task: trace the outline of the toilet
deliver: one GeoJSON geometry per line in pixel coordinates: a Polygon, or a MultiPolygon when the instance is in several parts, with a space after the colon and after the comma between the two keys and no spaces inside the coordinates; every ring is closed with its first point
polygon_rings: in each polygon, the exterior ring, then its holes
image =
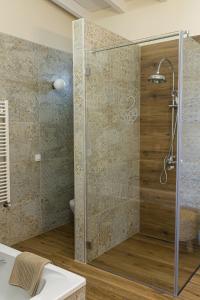
{"type": "Polygon", "coordinates": [[[75,205],[75,200],[73,199],[69,201],[70,208],[74,215],[75,205]]]}

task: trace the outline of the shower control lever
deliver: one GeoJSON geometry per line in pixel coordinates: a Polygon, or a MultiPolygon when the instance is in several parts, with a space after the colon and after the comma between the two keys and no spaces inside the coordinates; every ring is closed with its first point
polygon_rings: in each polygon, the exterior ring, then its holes
{"type": "Polygon", "coordinates": [[[168,107],[173,108],[177,108],[179,106],[176,104],[171,104],[169,105],[168,106],[168,107]]]}
{"type": "Polygon", "coordinates": [[[171,156],[167,159],[166,164],[167,162],[167,168],[169,171],[174,169],[176,165],[176,163],[175,156],[171,156]]]}

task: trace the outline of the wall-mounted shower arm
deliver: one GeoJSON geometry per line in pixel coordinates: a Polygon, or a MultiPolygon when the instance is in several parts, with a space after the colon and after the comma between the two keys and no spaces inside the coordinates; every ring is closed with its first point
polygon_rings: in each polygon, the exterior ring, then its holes
{"type": "Polygon", "coordinates": [[[167,58],[162,58],[160,62],[159,61],[158,70],[157,72],[160,73],[160,69],[163,63],[166,62],[168,63],[173,73],[174,71],[174,67],[171,61],[167,58]]]}
{"type": "MultiPolygon", "coordinates": [[[[157,70],[157,74],[161,74],[160,73],[161,66],[165,63],[169,63],[168,64],[172,72],[172,96],[174,101],[175,101],[175,97],[177,96],[177,92],[175,88],[175,74],[174,67],[171,61],[167,58],[162,58],[160,62],[159,63],[157,70]]],[[[176,103],[173,103],[173,104],[174,105],[176,103]]]]}

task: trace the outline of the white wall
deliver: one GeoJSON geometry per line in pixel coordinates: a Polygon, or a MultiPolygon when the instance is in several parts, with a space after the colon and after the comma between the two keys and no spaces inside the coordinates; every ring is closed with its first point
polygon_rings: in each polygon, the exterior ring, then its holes
{"type": "Polygon", "coordinates": [[[67,51],[72,51],[72,22],[75,18],[48,0],[0,0],[0,32],[5,33],[28,40],[62,50],[67,51]]]}
{"type": "Polygon", "coordinates": [[[189,30],[192,35],[196,35],[200,34],[200,0],[169,0],[166,2],[161,3],[154,0],[138,0],[129,5],[129,12],[122,14],[116,14],[109,10],[104,10],[92,14],[91,18],[98,24],[126,38],[133,40],[155,35],[166,33],[179,30],[189,30]]]}

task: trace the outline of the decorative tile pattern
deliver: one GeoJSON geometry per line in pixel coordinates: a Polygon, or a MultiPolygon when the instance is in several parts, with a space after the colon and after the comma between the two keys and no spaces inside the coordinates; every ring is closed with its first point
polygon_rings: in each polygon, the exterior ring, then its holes
{"type": "Polygon", "coordinates": [[[87,258],[89,262],[139,231],[139,132],[139,92],[140,72],[139,67],[140,55],[140,51],[138,47],[128,46],[129,47],[120,48],[87,55],[87,63],[90,68],[90,76],[86,78],[87,128],[86,136],[87,140],[86,160],[87,166],[87,240],[92,243],[92,248],[87,251],[87,258]]]}
{"type": "Polygon", "coordinates": [[[179,180],[180,192],[180,202],[182,207],[187,207],[191,209],[196,209],[200,215],[200,206],[199,195],[200,191],[199,182],[200,174],[199,170],[200,154],[200,119],[199,115],[200,105],[200,87],[199,83],[200,71],[200,44],[192,39],[186,39],[184,42],[184,52],[183,75],[183,123],[182,145],[181,146],[183,163],[180,166],[180,176],[179,180]]]}
{"type": "Polygon", "coordinates": [[[186,282],[187,282],[199,266],[199,262],[193,260],[194,246],[195,253],[199,253],[200,249],[199,246],[200,202],[199,198],[200,192],[200,171],[199,167],[200,161],[200,94],[200,44],[191,38],[185,38],[183,45],[183,81],[182,114],[182,132],[180,150],[179,176],[178,187],[178,196],[180,208],[179,222],[180,226],[179,231],[179,239],[180,245],[178,270],[179,274],[178,283],[178,289],[181,290],[186,282]],[[187,258],[190,259],[190,271],[188,274],[184,274],[183,267],[187,258]],[[187,247],[187,251],[183,248],[184,242],[191,243],[191,252],[187,247]]]}
{"type": "Polygon", "coordinates": [[[74,115],[75,172],[76,238],[76,259],[82,261],[93,259],[139,230],[139,130],[139,100],[140,52],[138,47],[133,46],[95,53],[88,52],[84,50],[120,45],[128,42],[128,41],[96,25],[84,20],[74,21],[74,115]],[[92,245],[92,249],[87,251],[87,259],[85,250],[86,238],[92,245]],[[86,65],[90,70],[89,76],[85,76],[86,65]]]}
{"type": "Polygon", "coordinates": [[[127,44],[129,41],[114,33],[89,21],[85,21],[85,41],[84,39],[85,45],[85,49],[89,50],[93,49],[106,48],[118,46],[127,44]]]}
{"type": "Polygon", "coordinates": [[[75,183],[75,259],[79,261],[85,262],[85,225],[86,227],[85,220],[86,190],[85,181],[85,108],[85,61],[84,38],[84,20],[83,19],[73,22],[73,31],[74,35],[73,44],[73,75],[74,83],[73,81],[74,89],[74,155],[74,161],[75,183]]]}
{"type": "Polygon", "coordinates": [[[35,153],[39,153],[39,140],[40,130],[39,123],[33,122],[35,123],[29,122],[12,122],[12,120],[10,117],[10,126],[9,130],[10,134],[10,161],[12,162],[27,161],[33,161],[34,159],[34,155],[35,153]]]}
{"type": "Polygon", "coordinates": [[[68,222],[72,220],[72,215],[69,209],[69,200],[74,197],[73,186],[73,106],[72,83],[72,55],[61,51],[36,44],[10,36],[0,33],[0,83],[1,97],[9,100],[10,137],[11,183],[11,209],[0,208],[0,243],[13,244],[68,222]],[[60,93],[52,89],[52,82],[58,78],[62,78],[67,82],[66,89],[60,93]],[[37,152],[42,154],[42,162],[34,162],[34,156],[37,152]]]}
{"type": "Polygon", "coordinates": [[[29,199],[34,199],[40,195],[40,164],[38,164],[32,161],[26,160],[24,161],[14,162],[10,164],[11,189],[11,198],[12,204],[20,204],[24,203],[29,199]]]}

